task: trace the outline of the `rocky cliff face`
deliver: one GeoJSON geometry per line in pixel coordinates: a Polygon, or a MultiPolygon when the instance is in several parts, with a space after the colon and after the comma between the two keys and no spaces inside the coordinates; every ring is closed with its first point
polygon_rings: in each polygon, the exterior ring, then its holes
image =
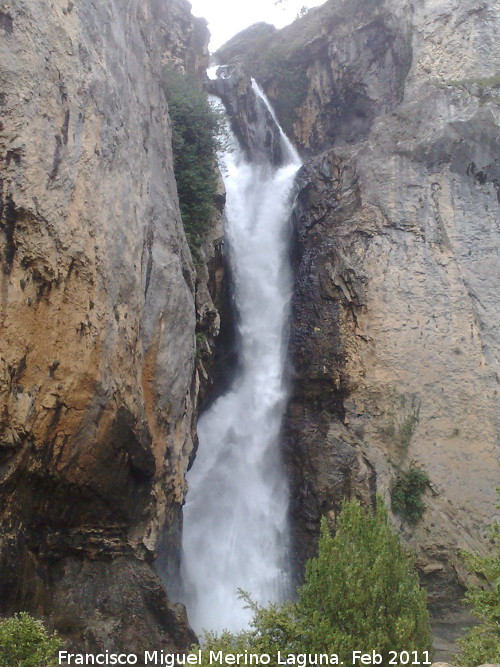
{"type": "MultiPolygon", "coordinates": [[[[1,61],[0,198],[1,313],[2,317],[0,443],[0,614],[25,609],[49,617],[53,625],[80,647],[135,650],[185,647],[193,639],[182,609],[171,604],[153,566],[158,548],[167,559],[175,554],[180,526],[180,510],[185,491],[184,475],[193,447],[193,426],[199,382],[195,366],[195,325],[206,316],[217,327],[206,268],[196,274],[180,220],[172,162],[168,111],[160,83],[161,66],[165,61],[194,72],[206,66],[206,25],[192,18],[185,0],[120,1],[8,0],[0,6],[1,61]]],[[[205,245],[213,266],[215,231],[205,245]]]]}
{"type": "Polygon", "coordinates": [[[283,154],[279,129],[270,112],[262,100],[256,96],[251,79],[238,64],[220,70],[221,77],[207,82],[207,87],[210,93],[217,96],[223,103],[231,123],[232,129],[239,141],[249,161],[255,163],[270,162],[275,165],[280,165],[283,160],[283,154]]]}
{"type": "Polygon", "coordinates": [[[406,541],[417,550],[419,566],[434,601],[454,595],[463,575],[458,548],[486,550],[485,527],[494,513],[495,486],[498,482],[498,373],[499,321],[498,270],[500,178],[499,147],[499,7],[492,1],[371,0],[367,3],[332,0],[276,34],[261,27],[257,38],[247,39],[244,33],[219,52],[220,63],[237,60],[264,85],[284,124],[309,159],[300,174],[295,220],[297,277],[290,349],[295,369],[294,390],[287,420],[287,442],[295,479],[294,502],[299,562],[312,552],[320,513],[337,511],[341,496],[353,494],[369,499],[376,487],[389,504],[389,487],[397,475],[413,466],[426,471],[430,480],[424,495],[426,513],[415,526],[394,517],[406,541]]]}

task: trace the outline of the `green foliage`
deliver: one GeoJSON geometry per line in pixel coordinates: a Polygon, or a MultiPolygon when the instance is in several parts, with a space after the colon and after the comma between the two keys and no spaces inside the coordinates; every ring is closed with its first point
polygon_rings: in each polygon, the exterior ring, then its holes
{"type": "Polygon", "coordinates": [[[390,651],[430,651],[431,641],[425,591],[420,586],[410,558],[403,548],[388,522],[387,513],[380,502],[374,514],[367,514],[357,501],[345,502],[338,518],[336,534],[332,538],[325,519],[322,521],[318,555],[307,563],[304,584],[299,590],[297,602],[261,607],[245,597],[254,614],[250,630],[236,635],[225,633],[219,636],[210,633],[205,636],[204,651],[268,653],[274,657],[279,649],[283,655],[302,653],[337,653],[346,665],[352,665],[352,651],[365,647],[375,650],[383,655],[383,664],[387,664],[390,651]]]}
{"type": "Polygon", "coordinates": [[[61,647],[62,643],[57,635],[48,633],[42,622],[33,618],[24,611],[11,618],[0,620],[0,667],[52,667],[58,664],[56,657],[57,650],[61,647]]]}
{"type": "Polygon", "coordinates": [[[195,336],[196,346],[196,361],[201,361],[204,355],[207,351],[207,341],[206,336],[204,332],[196,332],[195,336]]]}
{"type": "Polygon", "coordinates": [[[322,525],[318,556],[307,563],[305,583],[300,592],[299,603],[306,618],[309,638],[307,650],[347,654],[363,645],[372,648],[383,654],[383,664],[387,663],[389,650],[428,650],[430,646],[430,634],[425,592],[421,588],[410,559],[389,525],[385,508],[379,501],[375,514],[367,514],[356,500],[345,504],[338,520],[336,536],[332,539],[324,520],[322,525]]]}
{"type": "Polygon", "coordinates": [[[476,553],[463,553],[462,555],[469,570],[481,576],[483,583],[469,588],[465,597],[466,602],[470,605],[473,615],[480,619],[480,623],[467,632],[465,636],[458,641],[461,651],[456,657],[459,665],[465,667],[474,667],[480,664],[500,664],[500,524],[496,521],[491,527],[490,531],[494,546],[494,552],[489,556],[482,556],[476,553]]]}
{"type": "Polygon", "coordinates": [[[399,474],[391,487],[391,508],[393,512],[411,524],[416,524],[421,518],[425,511],[425,506],[422,500],[422,495],[429,482],[429,478],[426,472],[414,467],[410,467],[407,471],[399,474]]]}
{"type": "MultiPolygon", "coordinates": [[[[272,604],[266,607],[259,606],[252,601],[247,594],[240,591],[240,597],[244,599],[253,613],[250,629],[236,634],[225,631],[220,635],[213,633],[205,633],[203,640],[203,646],[202,661],[204,665],[209,664],[209,651],[222,652],[222,656],[227,653],[245,653],[268,654],[271,658],[270,666],[277,667],[277,654],[280,650],[282,655],[302,652],[301,641],[302,631],[301,621],[297,614],[297,604],[290,602],[280,605],[272,604]]],[[[213,660],[211,664],[225,665],[224,659],[220,660],[213,660]]]]}
{"type": "Polygon", "coordinates": [[[212,107],[198,82],[173,71],[164,69],[163,86],[169,107],[169,112],[172,123],[172,143],[174,158],[174,167],[183,224],[191,251],[195,256],[203,237],[215,212],[214,200],[217,187],[216,153],[221,145],[223,133],[223,119],[220,113],[212,107]]]}

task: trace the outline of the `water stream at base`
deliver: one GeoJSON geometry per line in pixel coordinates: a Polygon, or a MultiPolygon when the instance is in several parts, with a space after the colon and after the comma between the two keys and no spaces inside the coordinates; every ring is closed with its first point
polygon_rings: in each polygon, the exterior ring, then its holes
{"type": "MultiPolygon", "coordinates": [[[[236,593],[240,587],[260,603],[283,600],[288,594],[287,555],[289,540],[287,516],[288,504],[288,485],[280,454],[280,430],[287,397],[285,377],[286,339],[292,283],[289,262],[289,220],[291,209],[291,194],[295,175],[300,166],[300,158],[286,136],[280,132],[285,165],[277,168],[268,164],[249,164],[233,137],[231,150],[220,157],[226,192],[226,241],[229,251],[238,320],[240,370],[228,392],[217,399],[200,418],[198,425],[199,447],[196,459],[188,476],[189,490],[184,512],[183,553],[183,589],[191,624],[198,633],[203,629],[236,631],[248,625],[250,614],[236,593]]],[[[254,81],[254,91],[275,118],[271,107],[254,81]]]]}

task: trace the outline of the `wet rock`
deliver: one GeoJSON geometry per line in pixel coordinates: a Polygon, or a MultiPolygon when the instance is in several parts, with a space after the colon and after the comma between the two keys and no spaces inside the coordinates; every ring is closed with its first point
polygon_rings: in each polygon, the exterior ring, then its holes
{"type": "Polygon", "coordinates": [[[410,65],[412,55],[411,10],[409,3],[378,0],[346,2],[331,0],[320,7],[310,9],[304,17],[276,33],[260,31],[255,41],[250,40],[253,27],[240,34],[217,52],[216,56],[221,64],[239,62],[264,88],[277,112],[279,120],[302,153],[309,155],[314,154],[334,143],[353,143],[367,137],[376,115],[394,107],[402,98],[404,81],[410,65]]]}
{"type": "MultiPolygon", "coordinates": [[[[158,547],[167,563],[178,560],[181,507],[186,489],[184,475],[192,453],[199,384],[195,367],[195,325],[210,312],[216,330],[217,316],[207,284],[212,271],[197,274],[188,248],[179,213],[170,146],[170,120],[160,81],[163,64],[169,60],[194,73],[206,66],[207,27],[193,19],[184,0],[115,3],[19,2],[7,0],[0,13],[2,76],[1,88],[0,285],[2,321],[0,371],[0,614],[24,609],[46,617],[75,647],[141,650],[143,646],[173,650],[184,648],[194,641],[182,608],[172,605],[155,570],[158,547]]],[[[215,257],[216,230],[206,244],[206,257],[215,257]]]]}
{"type": "Polygon", "coordinates": [[[260,97],[256,96],[250,78],[238,64],[225,67],[218,68],[218,78],[207,82],[207,88],[209,92],[219,97],[224,105],[231,123],[231,127],[247,157],[250,162],[266,164],[270,161],[275,165],[280,165],[283,160],[281,141],[279,129],[270,112],[260,97]]]}

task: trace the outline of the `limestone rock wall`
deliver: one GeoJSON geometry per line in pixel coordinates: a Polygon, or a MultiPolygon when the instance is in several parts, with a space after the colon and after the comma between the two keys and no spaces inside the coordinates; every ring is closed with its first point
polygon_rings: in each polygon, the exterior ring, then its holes
{"type": "Polygon", "coordinates": [[[489,0],[375,0],[365,3],[331,0],[284,30],[262,36],[256,48],[240,34],[238,55],[231,44],[219,53],[220,62],[237,60],[265,86],[285,124],[308,159],[299,177],[295,253],[297,279],[291,331],[291,354],[295,369],[294,390],[287,420],[287,446],[294,479],[294,509],[299,563],[313,551],[320,513],[337,511],[342,495],[358,495],[368,501],[376,488],[389,504],[389,488],[396,475],[412,466],[426,470],[431,481],[424,494],[426,513],[416,527],[393,517],[407,542],[416,548],[420,569],[435,602],[457,594],[464,574],[457,549],[488,549],[485,527],[495,513],[495,490],[499,477],[499,277],[500,211],[499,116],[500,6],[489,0]],[[294,97],[286,83],[296,72],[302,86],[294,97]]]}
{"type": "Polygon", "coordinates": [[[195,370],[195,329],[197,312],[214,311],[208,290],[197,277],[181,224],[172,164],[168,110],[160,84],[161,65],[170,59],[195,72],[205,66],[207,36],[203,23],[193,22],[187,1],[6,0],[0,4],[0,293],[1,325],[0,376],[0,614],[25,609],[47,616],[65,637],[75,640],[80,649],[96,647],[134,650],[184,647],[193,640],[182,609],[171,604],[153,566],[159,542],[164,555],[174,553],[185,489],[184,475],[193,447],[198,382],[195,370]]]}
{"type": "Polygon", "coordinates": [[[170,0],[166,3],[155,0],[151,5],[151,15],[154,22],[156,36],[161,52],[161,58],[162,62],[172,68],[184,71],[193,77],[204,78],[208,64],[209,56],[208,44],[209,36],[206,19],[196,18],[191,14],[191,4],[186,0],[170,0]]]}

